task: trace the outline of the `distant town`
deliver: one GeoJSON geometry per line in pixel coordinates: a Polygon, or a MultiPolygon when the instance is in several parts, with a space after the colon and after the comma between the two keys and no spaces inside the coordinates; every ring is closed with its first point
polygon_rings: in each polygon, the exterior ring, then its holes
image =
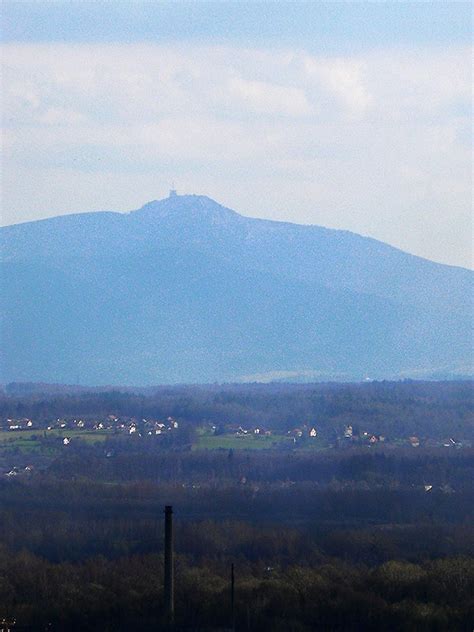
{"type": "MultiPolygon", "coordinates": [[[[179,421],[171,416],[163,420],[149,419],[138,419],[134,417],[121,417],[111,414],[103,418],[90,420],[82,419],[57,418],[46,423],[27,418],[8,418],[0,421],[0,440],[30,439],[35,441],[53,432],[52,436],[64,435],[64,445],[68,445],[73,438],[82,439],[95,435],[98,441],[108,436],[120,434],[141,437],[159,436],[179,430],[179,421]]],[[[271,447],[278,444],[284,439],[289,439],[296,446],[308,445],[307,439],[318,439],[319,435],[317,425],[298,425],[282,434],[264,427],[229,424],[224,423],[219,425],[209,424],[197,428],[198,437],[214,437],[257,440],[264,441],[271,447]]],[[[427,438],[422,440],[416,436],[386,438],[383,434],[374,434],[365,430],[358,430],[349,424],[344,426],[343,432],[337,435],[333,444],[324,443],[324,447],[337,447],[355,445],[365,445],[370,446],[382,443],[389,445],[409,445],[417,449],[421,445],[429,447],[471,447],[471,441],[465,440],[461,441],[448,435],[444,441],[427,438]]],[[[238,448],[251,448],[251,444],[235,443],[238,448]]],[[[215,447],[219,447],[217,440],[215,447]]]]}
{"type": "Polygon", "coordinates": [[[226,423],[209,423],[198,425],[191,429],[189,423],[184,423],[171,416],[163,419],[141,418],[108,414],[102,417],[84,418],[59,417],[52,420],[40,421],[26,417],[0,419],[0,474],[8,478],[32,472],[35,466],[30,463],[20,466],[10,464],[16,462],[14,456],[29,456],[32,463],[43,463],[49,461],[44,459],[71,447],[85,445],[103,446],[103,457],[114,458],[113,439],[151,442],[157,450],[169,448],[184,450],[275,450],[280,451],[303,450],[333,450],[383,447],[389,450],[399,448],[430,448],[459,449],[472,447],[472,441],[448,436],[438,439],[413,435],[389,437],[347,424],[329,440],[319,432],[317,424],[298,424],[292,429],[281,432],[262,426],[226,423]]]}

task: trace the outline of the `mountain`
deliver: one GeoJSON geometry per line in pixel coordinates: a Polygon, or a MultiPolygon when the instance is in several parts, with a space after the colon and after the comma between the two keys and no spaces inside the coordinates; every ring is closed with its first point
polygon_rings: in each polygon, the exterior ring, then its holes
{"type": "Polygon", "coordinates": [[[473,272],[439,264],[403,252],[381,242],[345,231],[244,217],[204,196],[173,195],[129,213],[98,212],[64,216],[0,228],[1,268],[2,381],[78,382],[89,384],[137,384],[284,379],[346,379],[471,375],[472,309],[473,272]]]}

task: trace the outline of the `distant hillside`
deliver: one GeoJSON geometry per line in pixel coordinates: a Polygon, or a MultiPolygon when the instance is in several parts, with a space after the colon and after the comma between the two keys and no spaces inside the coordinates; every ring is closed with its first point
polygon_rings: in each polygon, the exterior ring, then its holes
{"type": "Polygon", "coordinates": [[[468,270],[441,265],[408,254],[380,242],[345,231],[246,218],[206,197],[189,195],[151,202],[128,214],[104,212],[64,216],[0,229],[2,278],[2,382],[23,381],[100,384],[143,384],[253,380],[298,380],[418,377],[452,377],[472,374],[472,302],[473,274],[468,270]]]}

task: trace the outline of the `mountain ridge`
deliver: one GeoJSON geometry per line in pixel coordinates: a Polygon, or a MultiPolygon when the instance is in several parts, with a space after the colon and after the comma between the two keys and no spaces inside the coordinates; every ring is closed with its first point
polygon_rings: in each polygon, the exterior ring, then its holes
{"type": "Polygon", "coordinates": [[[376,378],[430,374],[435,371],[457,374],[470,366],[472,273],[468,270],[429,261],[373,239],[346,231],[245,217],[206,196],[176,196],[152,201],[129,213],[99,212],[61,216],[0,229],[6,305],[2,310],[3,331],[9,333],[3,360],[3,381],[33,380],[60,381],[74,380],[79,365],[88,359],[90,376],[96,381],[136,384],[163,382],[238,380],[245,376],[277,372],[328,374],[340,373],[359,378],[371,373],[376,378]],[[36,317],[18,316],[18,309],[28,312],[28,296],[35,299],[36,317]],[[26,351],[25,339],[37,350],[36,360],[26,351]],[[74,317],[80,306],[87,306],[87,314],[74,317]]]}
{"type": "MultiPolygon", "coordinates": [[[[268,225],[306,229],[308,228],[340,235],[347,235],[370,242],[434,265],[463,271],[472,274],[472,270],[458,265],[441,263],[413,253],[373,237],[345,229],[333,228],[315,224],[303,224],[286,220],[277,220],[244,215],[220,204],[208,196],[196,194],[186,194],[180,195],[176,194],[175,198],[169,197],[158,200],[151,200],[137,209],[126,211],[100,210],[71,213],[21,222],[0,227],[0,231],[13,230],[22,227],[44,223],[63,221],[101,216],[106,216],[118,218],[126,218],[132,215],[148,212],[158,215],[163,204],[175,199],[180,201],[188,199],[192,201],[206,201],[212,203],[216,208],[227,213],[231,216],[257,223],[268,225]]],[[[168,210],[168,215],[177,209],[175,205],[168,210]]]]}

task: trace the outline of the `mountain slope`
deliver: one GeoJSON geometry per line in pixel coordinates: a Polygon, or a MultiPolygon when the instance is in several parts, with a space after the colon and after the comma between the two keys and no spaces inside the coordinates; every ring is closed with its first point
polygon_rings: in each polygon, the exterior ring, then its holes
{"type": "Polygon", "coordinates": [[[94,213],[60,217],[3,228],[0,232],[2,244],[2,381],[35,380],[108,384],[235,380],[254,375],[340,376],[349,379],[403,375],[426,375],[437,370],[449,375],[470,370],[472,272],[437,264],[402,252],[383,243],[344,231],[246,218],[203,196],[177,196],[150,203],[128,214],[94,213]]]}

